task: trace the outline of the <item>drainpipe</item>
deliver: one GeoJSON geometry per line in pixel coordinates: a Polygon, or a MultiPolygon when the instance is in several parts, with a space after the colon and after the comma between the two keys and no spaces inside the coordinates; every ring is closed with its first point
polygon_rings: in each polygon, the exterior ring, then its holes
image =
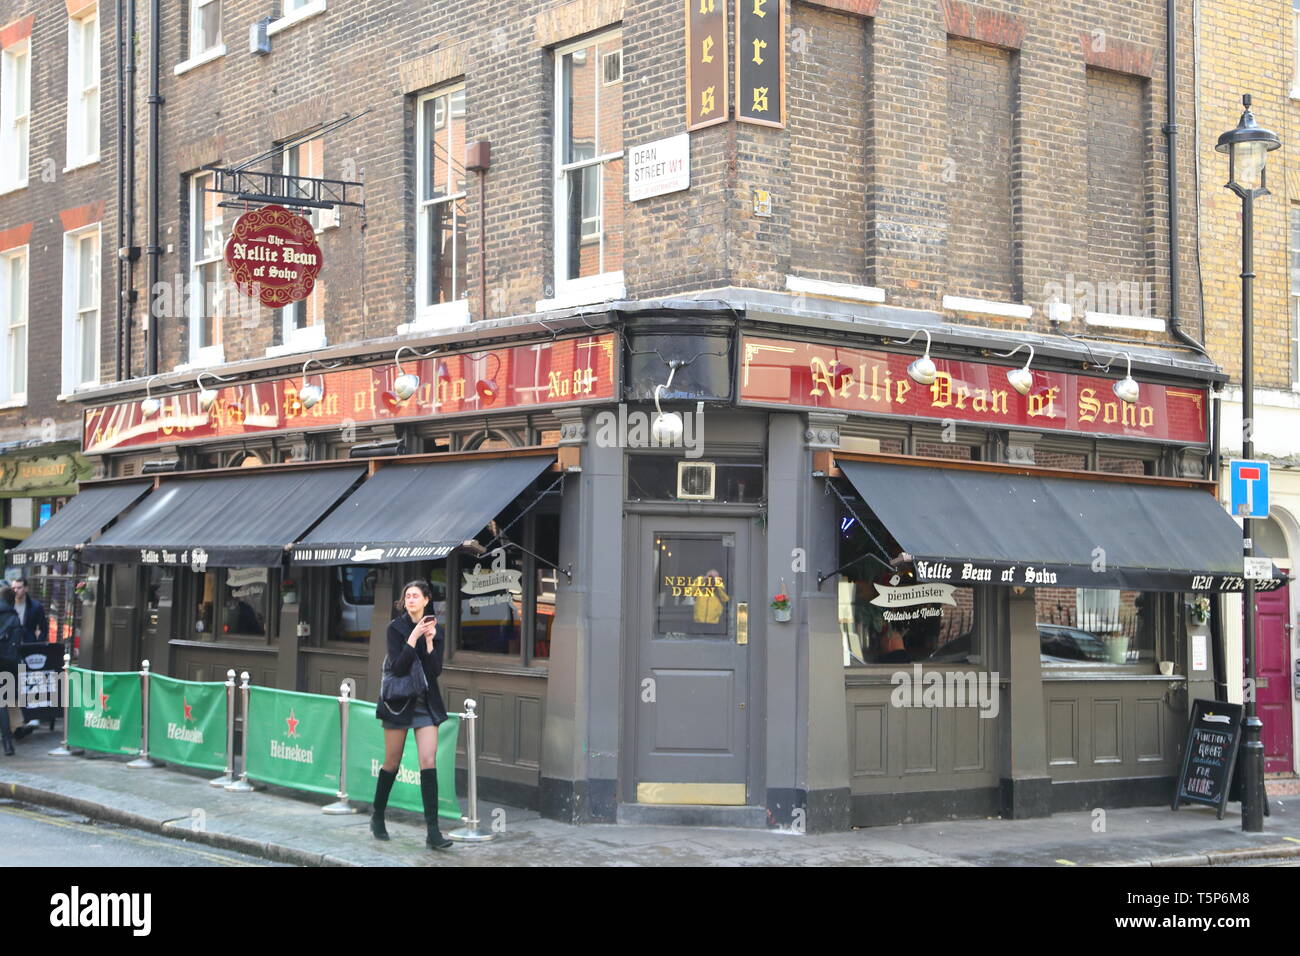
{"type": "Polygon", "coordinates": [[[134,315],[134,304],[138,298],[135,283],[135,265],[139,252],[135,244],[135,221],[136,115],[135,92],[137,70],[135,52],[137,27],[136,0],[128,0],[124,66],[125,82],[125,129],[124,212],[118,215],[124,221],[126,283],[124,303],[119,297],[119,310],[125,309],[125,322],[119,321],[119,333],[122,357],[119,362],[119,381],[132,378],[132,331],[134,315]]]}
{"type": "Polygon", "coordinates": [[[151,0],[151,10],[149,120],[148,206],[149,210],[148,241],[146,252],[148,257],[146,303],[147,354],[146,369],[148,375],[157,374],[159,361],[160,316],[154,313],[154,291],[158,282],[161,248],[159,244],[160,142],[159,124],[162,99],[159,93],[161,30],[161,0],[151,0]]]}
{"type": "Polygon", "coordinates": [[[123,1],[118,0],[115,11],[116,17],[115,23],[117,46],[116,57],[117,87],[115,92],[117,128],[116,147],[117,248],[118,252],[116,259],[115,358],[114,381],[121,381],[123,364],[122,358],[123,334],[124,265],[122,255],[125,244],[124,217],[124,135],[130,121],[126,116],[124,106],[124,66],[125,48],[129,43],[129,37],[124,42],[123,1]]]}
{"type": "Polygon", "coordinates": [[[1169,328],[1174,337],[1182,343],[1208,357],[1205,347],[1182,329],[1179,307],[1179,226],[1177,128],[1176,94],[1177,90],[1177,33],[1176,0],[1166,0],[1166,24],[1167,58],[1166,71],[1167,119],[1163,129],[1167,143],[1170,303],[1169,328]]]}

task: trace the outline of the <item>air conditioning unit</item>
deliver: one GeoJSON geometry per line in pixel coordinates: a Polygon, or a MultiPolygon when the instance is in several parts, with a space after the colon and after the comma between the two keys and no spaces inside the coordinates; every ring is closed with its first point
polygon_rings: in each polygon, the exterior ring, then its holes
{"type": "Polygon", "coordinates": [[[677,498],[689,500],[714,500],[716,496],[715,483],[715,463],[705,462],[679,461],[678,466],[677,498]]]}

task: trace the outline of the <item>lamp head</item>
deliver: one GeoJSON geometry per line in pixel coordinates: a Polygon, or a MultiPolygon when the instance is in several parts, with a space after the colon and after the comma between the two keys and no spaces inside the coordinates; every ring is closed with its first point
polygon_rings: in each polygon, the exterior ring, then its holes
{"type": "Polygon", "coordinates": [[[205,412],[210,410],[219,395],[215,390],[204,387],[198,392],[198,404],[200,409],[205,412]]]}
{"type": "Polygon", "coordinates": [[[937,369],[932,359],[926,354],[910,363],[906,372],[912,380],[922,385],[932,385],[937,376],[937,369]]]}
{"type": "Polygon", "coordinates": [[[1227,153],[1230,161],[1229,184],[1247,191],[1262,187],[1265,181],[1265,165],[1267,153],[1280,147],[1281,143],[1276,134],[1258,125],[1251,111],[1251,96],[1247,94],[1242,97],[1243,111],[1236,127],[1220,135],[1216,145],[1216,151],[1227,153]]]}
{"type": "Polygon", "coordinates": [[[140,402],[141,411],[144,417],[151,417],[159,412],[161,405],[161,401],[157,398],[149,396],[140,402]]]}
{"type": "Polygon", "coordinates": [[[304,408],[309,409],[313,407],[320,402],[323,397],[323,390],[320,386],[313,384],[307,384],[302,387],[299,392],[299,400],[304,408]]]}
{"type": "Polygon", "coordinates": [[[398,376],[394,381],[393,392],[400,400],[404,401],[408,399],[418,390],[420,383],[419,377],[411,373],[405,373],[398,376]]]}
{"type": "Polygon", "coordinates": [[[661,446],[674,446],[681,443],[684,432],[684,423],[681,415],[675,412],[660,412],[656,416],[651,426],[651,437],[654,444],[661,446]]]}

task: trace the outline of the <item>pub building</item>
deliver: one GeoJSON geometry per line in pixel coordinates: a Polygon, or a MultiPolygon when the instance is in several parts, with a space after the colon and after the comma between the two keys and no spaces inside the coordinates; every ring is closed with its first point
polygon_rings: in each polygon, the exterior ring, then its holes
{"type": "Polygon", "coordinates": [[[811,830],[968,816],[1030,817],[1083,808],[1165,803],[1171,792],[1192,699],[1210,697],[1224,668],[1216,595],[1242,589],[1241,532],[1214,496],[1217,367],[1188,353],[1134,344],[1120,358],[1065,338],[959,325],[934,315],[731,289],[720,293],[571,310],[332,350],[320,358],[341,366],[290,374],[270,360],[226,366],[232,380],[198,392],[180,374],[98,388],[86,401],[84,451],[103,472],[16,552],[30,564],[78,555],[95,582],[80,659],[94,669],[133,670],[146,657],[156,671],[187,679],[223,680],[227,669],[248,670],[254,683],[334,695],[345,678],[374,700],[393,601],[407,579],[428,578],[449,640],[443,682],[449,708],[479,701],[480,793],[563,820],[803,826],[811,830]]]}

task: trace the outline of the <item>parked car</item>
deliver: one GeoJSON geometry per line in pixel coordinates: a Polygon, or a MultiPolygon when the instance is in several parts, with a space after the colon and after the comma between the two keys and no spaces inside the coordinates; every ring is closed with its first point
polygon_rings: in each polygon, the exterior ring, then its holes
{"type": "Polygon", "coordinates": [[[1052,663],[1078,661],[1106,661],[1107,657],[1105,644],[1099,637],[1078,628],[1060,625],[1037,623],[1040,640],[1041,661],[1052,663]]]}

